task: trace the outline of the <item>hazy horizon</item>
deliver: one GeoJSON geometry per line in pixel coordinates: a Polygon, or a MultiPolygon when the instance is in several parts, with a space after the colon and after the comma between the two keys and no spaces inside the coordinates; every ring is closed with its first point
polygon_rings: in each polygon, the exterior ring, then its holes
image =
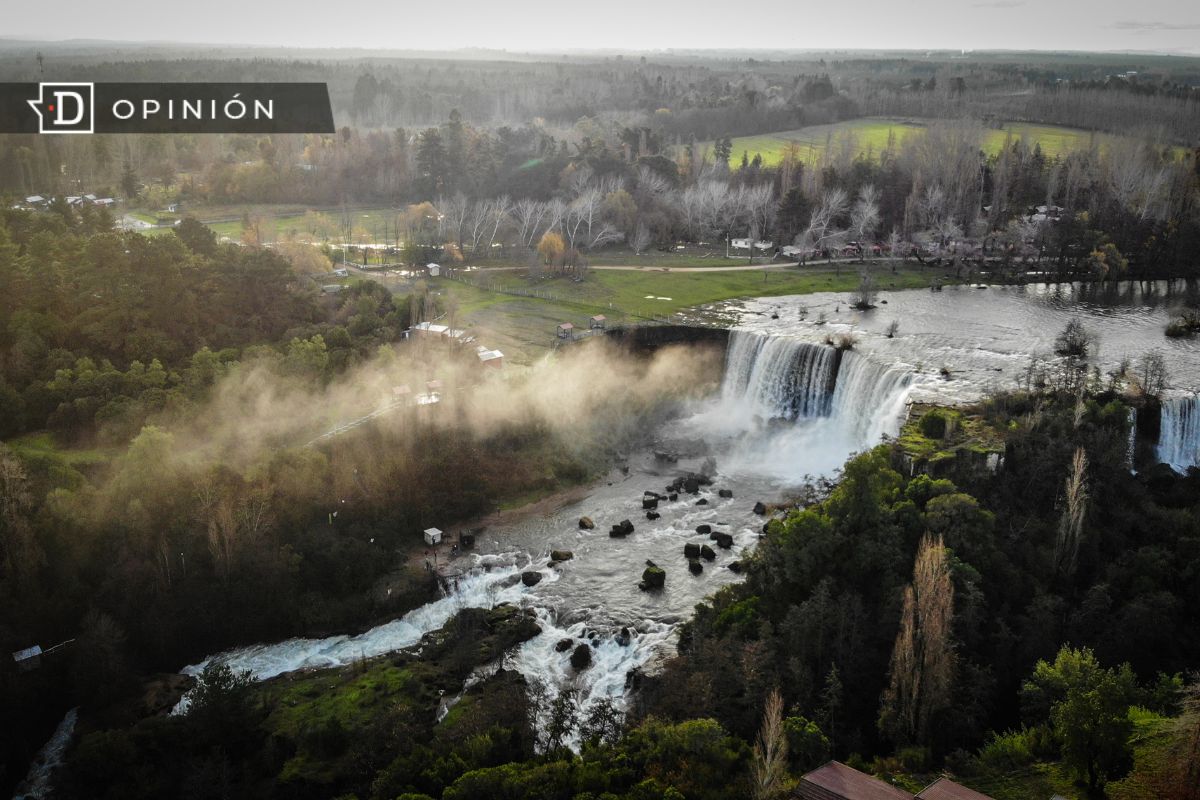
{"type": "Polygon", "coordinates": [[[23,8],[18,18],[9,20],[8,40],[67,43],[150,42],[157,44],[316,49],[452,51],[471,49],[540,53],[619,51],[714,50],[828,51],[833,50],[984,50],[1118,52],[1200,54],[1200,11],[1178,0],[1148,0],[1134,8],[1114,0],[1070,0],[1052,5],[1036,5],[1025,0],[978,0],[964,4],[946,0],[911,0],[901,3],[875,0],[811,10],[778,0],[763,0],[750,15],[708,2],[652,4],[615,0],[600,13],[571,17],[550,0],[521,0],[504,4],[473,2],[420,7],[403,3],[383,5],[371,0],[349,0],[334,7],[311,0],[295,0],[283,14],[264,5],[215,0],[202,6],[176,5],[168,21],[152,0],[129,0],[90,6],[57,0],[23,8]]]}

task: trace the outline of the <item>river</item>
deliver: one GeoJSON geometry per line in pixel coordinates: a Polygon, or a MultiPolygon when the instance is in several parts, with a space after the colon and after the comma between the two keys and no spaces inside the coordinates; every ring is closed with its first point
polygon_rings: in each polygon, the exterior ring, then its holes
{"type": "MultiPolygon", "coordinates": [[[[292,670],[336,666],[410,646],[461,609],[509,602],[533,609],[544,632],[506,655],[504,665],[551,689],[577,688],[584,708],[604,697],[625,704],[629,674],[650,668],[673,649],[677,626],[705,596],[739,577],[727,567],[755,545],[764,519],[752,513],[756,501],[773,501],[811,476],[832,475],[850,455],[897,431],[910,400],[962,404],[995,389],[1012,387],[1033,355],[1050,355],[1055,337],[1070,319],[1079,317],[1099,339],[1098,363],[1105,371],[1154,349],[1165,353],[1171,378],[1171,398],[1164,406],[1160,455],[1179,468],[1196,464],[1200,454],[1200,418],[1194,393],[1200,388],[1200,346],[1193,340],[1166,339],[1163,332],[1173,306],[1194,295],[1184,286],[1128,284],[1003,287],[881,292],[877,309],[853,310],[845,293],[757,299],[725,306],[739,320],[730,336],[721,391],[655,432],[645,447],[582,500],[540,517],[487,529],[461,578],[447,596],[360,635],[286,641],[241,648],[214,656],[263,680],[292,670]],[[664,492],[669,481],[685,471],[700,471],[708,458],[715,462],[714,484],[659,505],[660,519],[649,521],[642,510],[643,491],[664,492]],[[591,642],[595,663],[578,673],[555,645],[564,638],[591,642]],[[687,542],[711,543],[718,556],[698,576],[690,573],[682,549],[687,542]],[[663,591],[641,592],[637,584],[648,559],[663,567],[667,576],[663,591]],[[734,546],[724,551],[695,529],[702,524],[731,534],[734,546]],[[853,350],[838,353],[824,341],[843,332],[857,337],[853,350]],[[626,538],[610,538],[608,528],[628,518],[636,530],[626,538]],[[550,549],[570,549],[575,557],[555,566],[549,559],[550,549]],[[522,571],[540,571],[543,580],[529,588],[520,581],[522,571]],[[582,515],[595,520],[595,530],[579,529],[582,515]],[[677,463],[655,457],[655,451],[673,453],[677,463]],[[894,338],[886,335],[893,320],[900,324],[894,338]]],[[[196,675],[210,658],[182,670],[196,675]]]]}

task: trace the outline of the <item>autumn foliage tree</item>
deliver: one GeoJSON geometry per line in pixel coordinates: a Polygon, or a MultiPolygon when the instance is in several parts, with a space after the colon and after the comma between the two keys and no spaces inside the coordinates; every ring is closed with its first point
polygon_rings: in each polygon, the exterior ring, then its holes
{"type": "Polygon", "coordinates": [[[566,251],[566,245],[562,236],[556,232],[548,231],[541,237],[537,249],[538,254],[547,265],[560,264],[566,251]]]}
{"type": "Polygon", "coordinates": [[[956,664],[952,633],[954,605],[954,588],[946,549],[941,536],[926,535],[921,542],[914,565],[912,582],[905,588],[902,615],[891,659],[888,685],[884,693],[879,722],[881,729],[897,743],[928,744],[935,716],[950,703],[956,664]]]}

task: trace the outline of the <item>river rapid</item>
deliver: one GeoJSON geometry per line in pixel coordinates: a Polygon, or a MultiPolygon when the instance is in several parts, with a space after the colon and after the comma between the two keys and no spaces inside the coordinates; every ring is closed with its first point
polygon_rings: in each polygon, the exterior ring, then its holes
{"type": "Polygon", "coordinates": [[[533,610],[543,633],[506,654],[501,665],[552,691],[577,688],[583,709],[605,697],[622,707],[628,700],[630,678],[673,652],[678,625],[706,595],[739,578],[728,566],[754,547],[765,519],[752,513],[756,501],[772,502],[813,477],[833,475],[849,456],[897,432],[911,400],[962,404],[996,388],[1011,388],[1034,355],[1050,355],[1056,334],[1076,316],[1099,337],[1098,363],[1105,371],[1154,349],[1166,354],[1173,392],[1164,407],[1162,458],[1182,469],[1200,460],[1200,416],[1194,395],[1200,387],[1200,346],[1194,341],[1168,339],[1162,334],[1173,306],[1195,295],[1189,287],[1128,283],[1105,286],[1060,285],[881,292],[875,310],[856,311],[845,293],[756,299],[729,305],[723,310],[739,319],[729,338],[722,389],[649,436],[647,445],[582,499],[536,518],[490,527],[478,540],[475,552],[458,560],[462,572],[444,597],[360,635],[290,640],[235,649],[182,668],[193,675],[215,658],[264,680],[293,670],[332,667],[410,647],[463,608],[511,603],[533,610]],[[706,467],[715,467],[713,484],[658,505],[658,520],[648,520],[642,508],[643,491],[664,492],[675,476],[706,467]],[[593,647],[593,666],[577,673],[555,646],[562,638],[588,642],[593,647]],[[718,555],[699,576],[690,573],[682,551],[687,542],[709,543],[718,555]],[[641,591],[637,583],[648,559],[667,571],[663,591],[641,591]],[[731,534],[734,546],[724,550],[695,530],[702,524],[731,534]],[[824,341],[839,333],[855,335],[854,349],[838,353],[824,341]],[[628,518],[636,530],[626,538],[609,538],[609,527],[628,518]],[[550,562],[551,549],[571,550],[574,558],[555,565],[550,562]],[[525,587],[520,573],[532,570],[542,574],[540,583],[525,587]],[[596,521],[594,531],[578,527],[583,515],[596,521]],[[893,320],[900,324],[893,338],[886,335],[893,320]]]}

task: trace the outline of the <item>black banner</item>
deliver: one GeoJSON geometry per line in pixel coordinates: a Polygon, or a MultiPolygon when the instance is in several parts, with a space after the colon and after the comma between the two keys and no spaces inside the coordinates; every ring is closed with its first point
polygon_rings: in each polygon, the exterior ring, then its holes
{"type": "Polygon", "coordinates": [[[43,83],[0,83],[0,133],[86,134],[91,133],[335,133],[327,86],[323,83],[43,83]]]}

